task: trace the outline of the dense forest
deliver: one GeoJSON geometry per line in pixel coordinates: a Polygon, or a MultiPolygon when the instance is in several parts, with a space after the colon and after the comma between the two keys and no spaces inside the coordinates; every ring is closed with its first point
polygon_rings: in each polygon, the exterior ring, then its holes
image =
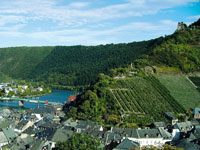
{"type": "Polygon", "coordinates": [[[4,73],[4,74],[13,78],[14,79],[25,79],[33,70],[36,66],[38,64],[51,52],[54,47],[12,47],[8,48],[1,48],[0,51],[0,72],[4,73]]]}
{"type": "Polygon", "coordinates": [[[45,47],[22,47],[4,48],[0,49],[0,71],[9,76],[15,79],[22,79],[39,81],[43,81],[47,84],[56,85],[87,85],[95,81],[99,73],[108,73],[110,69],[129,64],[130,63],[141,55],[151,50],[162,42],[163,38],[159,38],[157,39],[148,41],[136,42],[125,44],[113,44],[94,46],[67,46],[45,47]]]}

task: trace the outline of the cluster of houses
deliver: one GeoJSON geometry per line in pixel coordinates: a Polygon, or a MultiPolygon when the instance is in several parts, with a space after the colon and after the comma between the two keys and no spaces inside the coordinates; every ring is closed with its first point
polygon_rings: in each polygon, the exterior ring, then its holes
{"type": "MultiPolygon", "coordinates": [[[[29,88],[28,85],[18,85],[15,83],[16,84],[10,83],[0,83],[0,91],[4,91],[6,97],[7,96],[8,96],[11,91],[14,95],[17,95],[21,93],[23,93],[29,88]],[[10,86],[13,85],[15,86],[10,86]]],[[[31,93],[36,92],[42,92],[43,90],[43,88],[42,87],[39,87],[35,88],[31,88],[31,92],[30,90],[31,93]]]]}
{"type": "Polygon", "coordinates": [[[200,150],[200,124],[198,121],[200,112],[200,108],[194,109],[194,120],[190,121],[183,122],[179,122],[171,113],[166,113],[169,117],[172,123],[168,124],[164,122],[156,122],[149,126],[144,129],[126,128],[104,128],[97,123],[88,121],[80,120],[73,121],[72,119],[64,120],[64,113],[62,110],[62,105],[48,105],[43,108],[38,108],[27,110],[23,113],[16,110],[8,109],[3,109],[0,113],[0,149],[7,147],[12,150],[49,150],[54,149],[57,142],[65,142],[72,136],[74,132],[88,134],[95,137],[100,138],[101,144],[98,146],[109,150],[111,149],[116,150],[128,150],[131,148],[139,149],[150,146],[159,147],[167,143],[167,144],[190,150],[200,150]]]}

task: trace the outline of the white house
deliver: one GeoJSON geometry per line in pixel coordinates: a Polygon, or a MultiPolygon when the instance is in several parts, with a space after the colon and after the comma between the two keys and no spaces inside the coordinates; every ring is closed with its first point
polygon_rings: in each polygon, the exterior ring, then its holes
{"type": "Polygon", "coordinates": [[[130,137],[128,137],[128,139],[136,142],[140,144],[140,147],[148,146],[152,146],[159,147],[172,140],[172,135],[167,131],[163,128],[159,128],[157,129],[140,129],[133,131],[136,133],[132,133],[132,136],[130,137]]]}
{"type": "Polygon", "coordinates": [[[36,89],[41,92],[42,90],[43,92],[43,88],[39,87],[36,89]]]}
{"type": "Polygon", "coordinates": [[[20,85],[17,87],[20,87],[25,90],[29,87],[26,85],[20,85]]]}

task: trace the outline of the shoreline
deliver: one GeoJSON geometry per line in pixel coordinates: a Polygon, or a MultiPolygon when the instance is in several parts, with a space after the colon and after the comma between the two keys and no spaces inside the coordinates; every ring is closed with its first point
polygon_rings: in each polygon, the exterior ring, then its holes
{"type": "MultiPolygon", "coordinates": [[[[21,98],[31,98],[31,97],[39,97],[39,96],[44,96],[52,93],[52,91],[48,93],[44,93],[44,94],[37,94],[37,95],[28,95],[28,96],[23,96],[23,97],[21,97],[21,98]]],[[[19,98],[20,98],[20,97],[19,98]]]]}

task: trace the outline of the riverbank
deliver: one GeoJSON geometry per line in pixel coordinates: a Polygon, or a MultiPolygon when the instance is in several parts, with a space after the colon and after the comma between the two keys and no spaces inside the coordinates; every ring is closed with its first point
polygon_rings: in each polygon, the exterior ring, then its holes
{"type": "Polygon", "coordinates": [[[51,92],[39,94],[34,95],[30,95],[19,97],[21,98],[25,98],[38,97],[47,95],[52,93],[52,90],[51,92]]]}
{"type": "Polygon", "coordinates": [[[52,89],[63,90],[79,91],[82,92],[83,90],[88,88],[89,86],[90,85],[85,85],[73,86],[69,86],[55,85],[49,85],[52,89]]]}
{"type": "MultiPolygon", "coordinates": [[[[48,102],[56,102],[64,104],[67,102],[69,97],[75,94],[74,93],[73,91],[65,90],[54,90],[56,89],[52,90],[52,92],[46,95],[38,96],[36,97],[40,97],[38,99],[42,101],[47,101],[48,99],[48,102]]],[[[1,108],[13,107],[14,109],[18,109],[19,105],[17,101],[12,101],[2,102],[0,101],[1,108]]],[[[23,109],[36,108],[38,107],[38,104],[34,103],[24,102],[24,106],[23,109]]],[[[44,107],[43,105],[45,104],[40,104],[40,107],[44,107]]],[[[34,100],[33,96],[28,99],[32,99],[34,100]]]]}

